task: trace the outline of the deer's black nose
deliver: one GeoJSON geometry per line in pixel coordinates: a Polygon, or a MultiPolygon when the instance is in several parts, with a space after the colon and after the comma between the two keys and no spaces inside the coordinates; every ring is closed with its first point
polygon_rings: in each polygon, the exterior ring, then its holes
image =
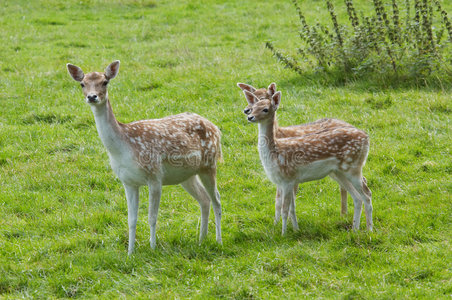
{"type": "Polygon", "coordinates": [[[251,111],[251,109],[250,108],[246,108],[245,110],[244,108],[244,113],[248,115],[251,111]]]}
{"type": "Polygon", "coordinates": [[[88,95],[87,97],[89,102],[95,102],[97,99],[98,98],[96,94],[92,95],[88,95]]]}

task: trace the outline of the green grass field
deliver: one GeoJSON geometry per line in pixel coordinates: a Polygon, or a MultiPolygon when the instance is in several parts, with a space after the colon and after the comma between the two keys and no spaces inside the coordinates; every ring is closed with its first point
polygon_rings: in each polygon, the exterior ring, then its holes
{"type": "MultiPolygon", "coordinates": [[[[452,294],[452,237],[451,83],[443,83],[443,87],[387,87],[375,82],[351,82],[344,86],[334,86],[326,81],[304,78],[280,66],[263,44],[270,39],[279,47],[294,49],[297,44],[297,15],[290,1],[242,1],[50,0],[5,0],[0,6],[0,298],[134,298],[334,298],[363,299],[424,298],[433,299],[450,298],[452,294]],[[70,78],[65,66],[69,61],[88,71],[101,71],[116,58],[122,61],[119,75],[110,84],[109,94],[117,119],[123,122],[159,117],[189,111],[205,116],[221,128],[224,162],[219,167],[218,178],[223,210],[223,246],[215,244],[214,221],[211,212],[208,239],[200,246],[197,242],[200,218],[199,205],[179,186],[164,187],[157,226],[157,249],[150,250],[147,220],[147,189],[142,188],[135,255],[127,257],[127,207],[123,187],[110,168],[106,151],[98,136],[90,108],[84,101],[79,85],[70,78]],[[247,104],[236,82],[245,82],[262,88],[275,81],[283,95],[278,119],[283,126],[303,123],[326,117],[342,119],[368,132],[372,144],[364,172],[373,194],[375,232],[351,232],[353,205],[349,197],[349,216],[341,218],[339,188],[330,178],[303,184],[296,200],[300,231],[281,236],[281,224],[273,225],[275,186],[267,179],[259,160],[257,149],[257,125],[247,123],[242,110],[247,104]]],[[[328,15],[323,1],[303,1],[311,21],[328,15]]],[[[452,3],[442,1],[447,10],[452,14],[452,3]]],[[[364,213],[360,227],[365,228],[364,213]]]]}

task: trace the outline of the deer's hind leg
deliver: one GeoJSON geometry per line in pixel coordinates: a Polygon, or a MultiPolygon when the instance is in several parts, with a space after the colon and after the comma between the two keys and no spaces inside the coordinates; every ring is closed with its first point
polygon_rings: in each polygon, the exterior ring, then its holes
{"type": "Polygon", "coordinates": [[[198,175],[212,203],[213,208],[215,217],[216,233],[216,239],[219,244],[222,244],[221,231],[221,217],[222,213],[221,206],[220,195],[217,188],[216,179],[216,168],[212,168],[206,169],[200,172],[198,175]]]}
{"type": "Polygon", "coordinates": [[[201,225],[199,239],[200,244],[207,235],[208,229],[208,222],[210,210],[210,199],[208,194],[204,187],[196,175],[191,177],[187,180],[181,183],[182,187],[194,198],[197,200],[200,206],[201,214],[201,225]]]}
{"type": "Polygon", "coordinates": [[[362,205],[363,201],[362,197],[357,191],[352,184],[348,179],[343,173],[344,172],[335,172],[330,174],[331,179],[332,178],[340,184],[340,186],[344,188],[352,196],[354,205],[353,230],[358,230],[360,225],[360,218],[362,209],[362,205]]]}
{"type": "Polygon", "coordinates": [[[357,175],[346,173],[345,175],[349,180],[358,193],[359,193],[363,200],[365,210],[366,220],[366,224],[367,230],[372,231],[373,229],[373,225],[372,214],[373,210],[372,201],[372,194],[370,190],[367,185],[367,180],[362,175],[360,171],[357,175]]]}
{"type": "Polygon", "coordinates": [[[356,231],[359,229],[360,218],[363,202],[365,207],[366,221],[367,229],[372,232],[373,228],[372,213],[371,191],[367,186],[367,182],[360,171],[359,172],[355,170],[355,172],[336,172],[330,176],[334,179],[350,193],[354,201],[354,212],[353,227],[356,231]]]}
{"type": "Polygon", "coordinates": [[[341,186],[340,185],[341,202],[341,215],[343,216],[347,215],[348,210],[347,203],[347,190],[341,186]]]}

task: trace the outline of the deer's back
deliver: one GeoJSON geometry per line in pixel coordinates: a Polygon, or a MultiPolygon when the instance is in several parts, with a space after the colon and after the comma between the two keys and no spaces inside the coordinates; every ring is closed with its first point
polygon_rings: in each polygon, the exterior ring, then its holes
{"type": "Polygon", "coordinates": [[[299,125],[295,125],[286,127],[279,127],[276,133],[276,137],[278,138],[295,137],[307,134],[314,133],[325,130],[326,129],[330,129],[342,127],[353,127],[352,125],[344,121],[337,119],[325,118],[316,121],[299,125]]]}
{"type": "Polygon", "coordinates": [[[210,121],[196,114],[190,113],[181,113],[183,114],[174,115],[159,119],[145,120],[138,121],[122,125],[124,129],[124,138],[131,146],[140,165],[147,170],[152,172],[162,168],[165,164],[177,168],[197,168],[214,165],[221,155],[221,134],[219,129],[210,121]]]}

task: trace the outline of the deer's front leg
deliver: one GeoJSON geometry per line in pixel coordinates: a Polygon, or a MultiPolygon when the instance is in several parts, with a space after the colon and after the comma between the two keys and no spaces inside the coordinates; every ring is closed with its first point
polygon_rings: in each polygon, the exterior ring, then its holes
{"type": "Polygon", "coordinates": [[[280,188],[278,187],[277,186],[275,201],[275,215],[274,224],[276,225],[279,221],[281,217],[282,207],[282,192],[280,188]]]}
{"type": "Polygon", "coordinates": [[[282,198],[283,202],[282,205],[282,235],[285,235],[287,226],[287,221],[289,213],[289,209],[291,205],[291,204],[294,200],[294,194],[293,189],[294,189],[293,185],[287,185],[282,187],[281,186],[282,192],[282,198]]]}
{"type": "Polygon", "coordinates": [[[128,217],[129,237],[128,254],[131,255],[134,250],[135,239],[136,235],[136,229],[138,209],[139,199],[139,187],[124,184],[125,191],[127,200],[128,212],[128,217]]]}
{"type": "Polygon", "coordinates": [[[162,186],[161,182],[156,181],[149,183],[149,213],[150,237],[150,245],[153,250],[156,246],[156,225],[158,212],[162,190],[162,186]]]}
{"type": "Polygon", "coordinates": [[[296,195],[298,190],[298,185],[295,185],[293,192],[294,193],[289,209],[289,213],[293,227],[294,231],[298,231],[299,229],[299,228],[296,215],[295,206],[296,195]]]}

